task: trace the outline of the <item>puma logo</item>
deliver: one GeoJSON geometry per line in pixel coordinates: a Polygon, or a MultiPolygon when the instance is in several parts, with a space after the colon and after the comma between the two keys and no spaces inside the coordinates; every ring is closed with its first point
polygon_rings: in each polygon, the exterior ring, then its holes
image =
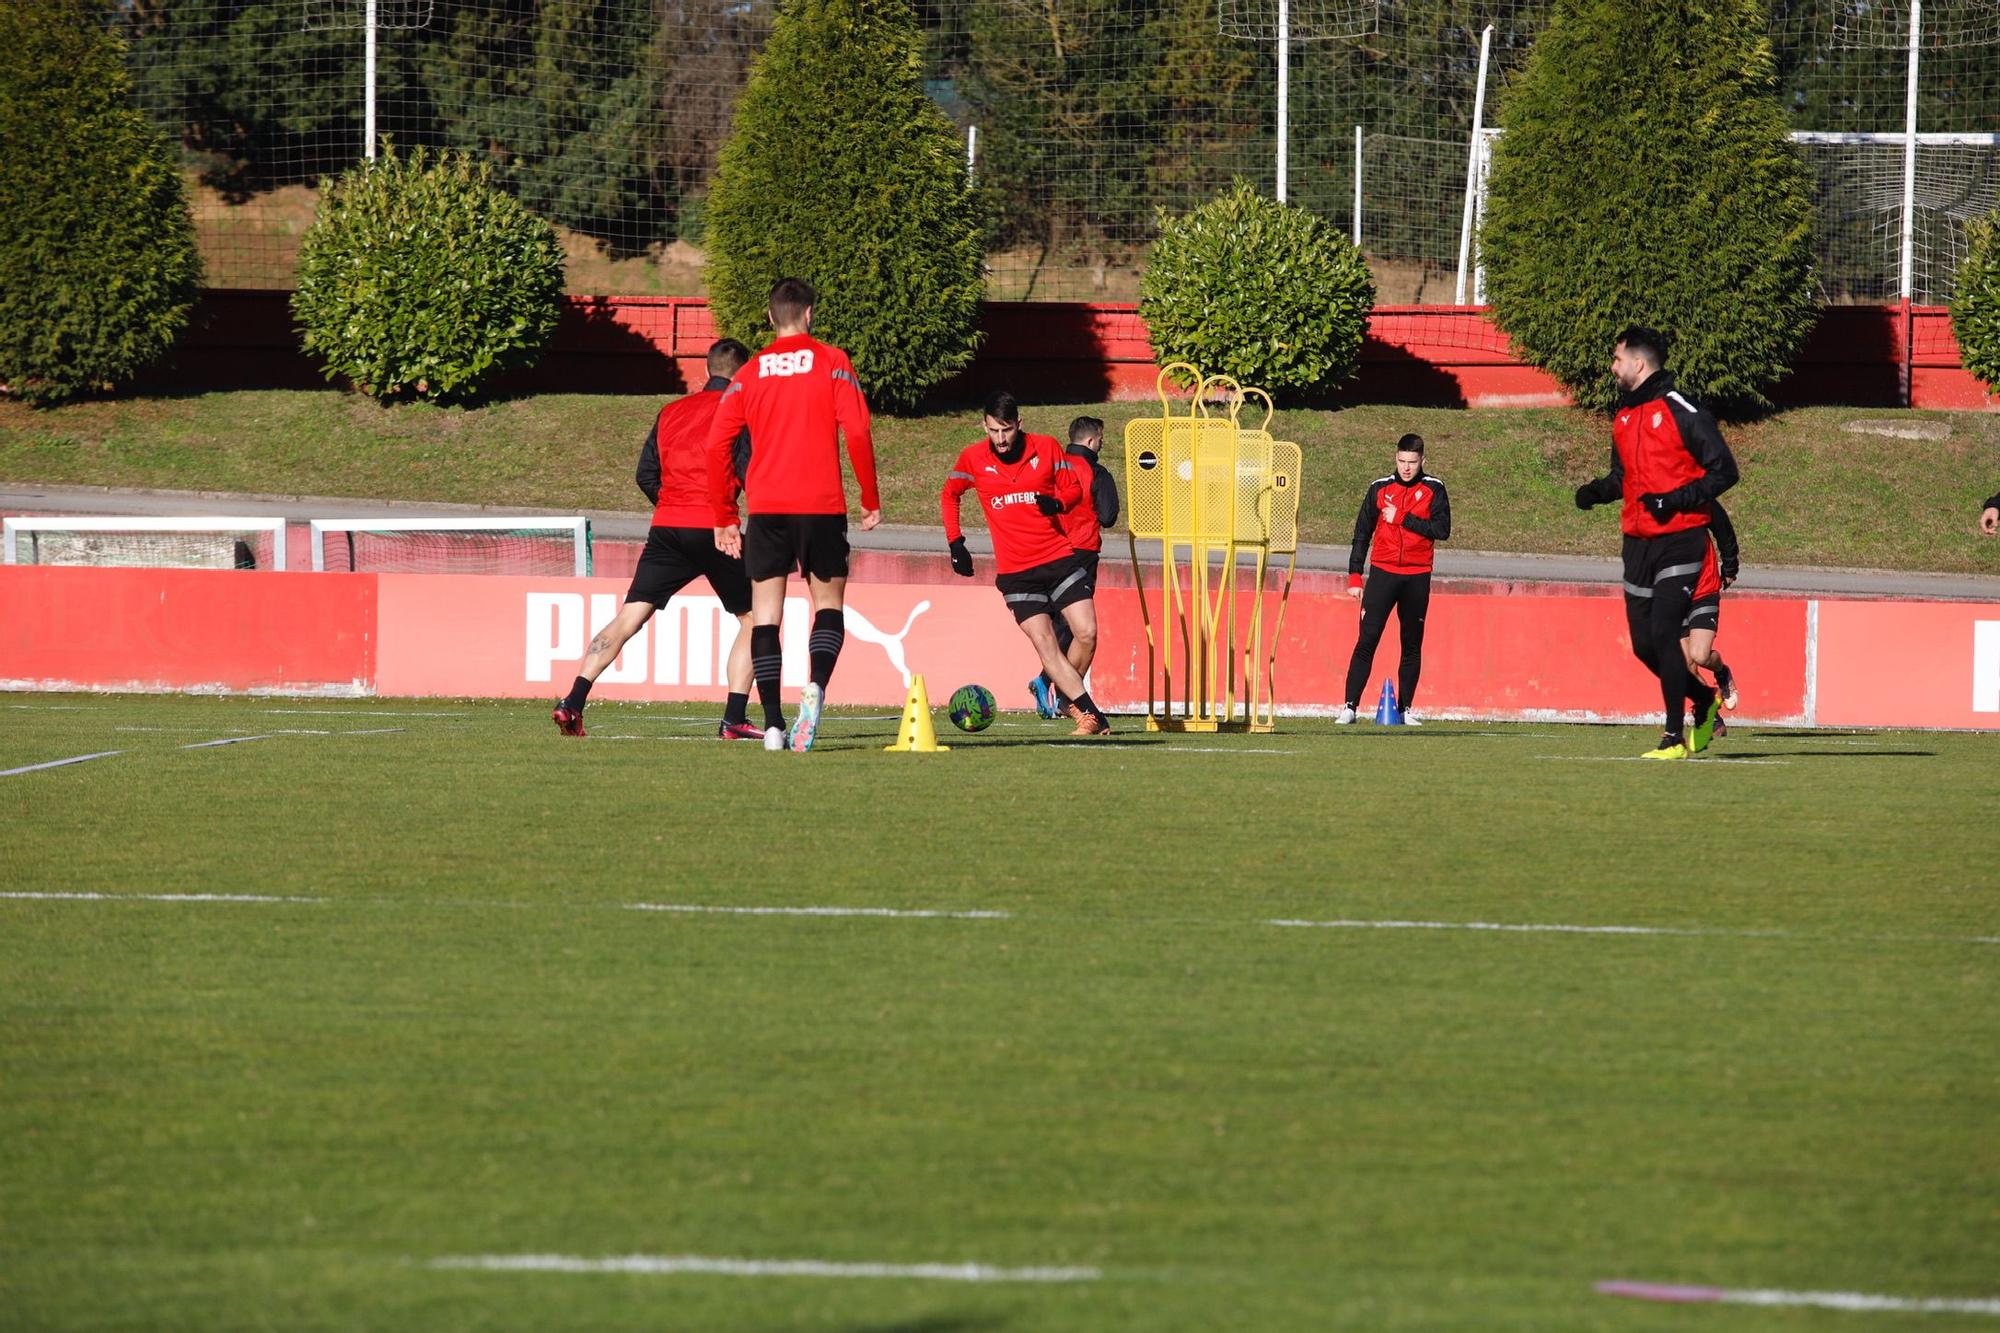
{"type": "Polygon", "coordinates": [[[891,664],[900,674],[903,687],[907,690],[913,677],[905,657],[904,642],[916,619],[932,606],[927,599],[919,602],[911,609],[901,630],[893,635],[883,632],[851,605],[844,607],[844,617],[847,628],[857,639],[877,645],[883,649],[891,664]]]}

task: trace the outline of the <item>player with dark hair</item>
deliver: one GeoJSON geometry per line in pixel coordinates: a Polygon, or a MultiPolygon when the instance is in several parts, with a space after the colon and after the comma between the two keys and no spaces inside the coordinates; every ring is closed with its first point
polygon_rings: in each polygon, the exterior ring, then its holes
{"type": "Polygon", "coordinates": [[[1086,491],[1076,466],[1053,437],[1023,431],[1017,399],[1007,391],[989,394],[983,412],[984,440],[965,447],[942,487],[942,514],[954,573],[972,578],[975,568],[960,525],[960,499],[968,489],[978,494],[993,542],[997,569],[996,585],[1021,630],[1033,646],[1049,678],[1068,700],[1067,713],[1077,724],[1072,736],[1109,734],[1110,722],[1093,701],[1080,674],[1059,648],[1051,618],[1067,618],[1079,645],[1095,646],[1092,565],[1073,546],[1062,525],[1065,515],[1085,501],[1086,491]]]}
{"type": "Polygon", "coordinates": [[[1350,549],[1348,593],[1361,604],[1361,621],[1346,677],[1344,703],[1335,720],[1338,725],[1354,721],[1391,608],[1397,612],[1401,645],[1398,673],[1398,700],[1407,725],[1421,725],[1411,711],[1421,672],[1422,650],[1434,562],[1434,544],[1450,538],[1451,516],[1448,494],[1442,481],[1424,471],[1425,441],[1413,432],[1398,439],[1391,474],[1371,482],[1359,508],[1350,549]]]}
{"type": "Polygon", "coordinates": [[[1721,709],[1717,692],[1690,672],[1679,642],[1701,571],[1712,555],[1710,503],[1738,481],[1738,468],[1711,415],[1675,390],[1673,375],[1665,369],[1666,341],[1657,331],[1633,325],[1617,337],[1610,369],[1621,391],[1614,413],[1609,472],[1576,488],[1575,503],[1580,510],[1622,498],[1624,589],[1631,651],[1660,681],[1664,721],[1661,743],[1641,757],[1660,760],[1684,759],[1709,747],[1721,709]],[[1684,732],[1684,706],[1692,701],[1696,722],[1691,732],[1684,732]]]}
{"type": "Polygon", "coordinates": [[[2000,494],[1996,494],[1984,503],[1979,519],[1979,529],[1983,535],[1990,537],[2000,535],[2000,494]]]}
{"type": "MultiPolygon", "coordinates": [[[[1068,454],[1072,467],[1088,479],[1082,500],[1060,516],[1059,522],[1073,549],[1082,557],[1088,570],[1087,580],[1094,590],[1101,552],[1103,529],[1117,522],[1120,500],[1116,480],[1098,461],[1105,429],[1102,419],[1080,415],[1070,423],[1068,454]]],[[[1080,677],[1086,678],[1096,650],[1094,596],[1091,607],[1092,635],[1086,639],[1076,636],[1068,614],[1051,617],[1058,646],[1080,677]]],[[[1065,715],[1066,703],[1045,670],[1028,683],[1039,715],[1050,720],[1065,715]]]]}
{"type": "MultiPolygon", "coordinates": [[[[708,431],[731,376],[746,363],[749,353],[741,343],[726,338],[711,345],[705,360],[709,378],[702,389],[662,406],[642,445],[634,481],[655,507],[648,535],[621,613],[593,637],[571,689],[551,715],[561,734],[584,737],[583,712],[592,684],[616,659],[626,642],[680,591],[697,577],[705,577],[726,611],[737,618],[740,629],[727,661],[728,697],[717,735],[723,739],[760,739],[763,731],[748,724],[746,713],[751,673],[750,636],[750,586],[740,555],[726,555],[716,546],[708,464],[708,431]]],[[[744,430],[732,444],[747,456],[749,434],[744,430]]]]}
{"type": "MultiPolygon", "coordinates": [[[[1721,593],[1732,585],[1740,573],[1739,546],[1733,525],[1719,501],[1709,502],[1711,545],[1696,583],[1693,600],[1683,623],[1682,649],[1691,673],[1700,668],[1711,670],[1723,708],[1734,711],[1741,699],[1734,674],[1713,645],[1719,628],[1721,593]]],[[[1718,715],[1714,735],[1726,735],[1727,726],[1718,715]]]]}
{"type": "Polygon", "coordinates": [[[803,279],[784,278],[772,287],[767,313],[776,337],[739,371],[723,394],[707,439],[716,546],[729,554],[742,553],[752,585],[751,662],[766,721],[765,746],[809,752],[817,734],[825,695],[845,637],[844,590],[848,573],[847,504],[839,458],[841,434],[860,493],[864,532],[881,523],[869,409],[847,353],[810,336],[816,293],[803,279]],[[780,698],[782,655],[780,629],[788,576],[795,567],[805,577],[814,613],[809,646],[810,678],[788,737],[783,731],[780,698]],[[731,444],[746,422],[755,445],[741,479],[748,522],[739,527],[733,498],[739,481],[731,444]]]}

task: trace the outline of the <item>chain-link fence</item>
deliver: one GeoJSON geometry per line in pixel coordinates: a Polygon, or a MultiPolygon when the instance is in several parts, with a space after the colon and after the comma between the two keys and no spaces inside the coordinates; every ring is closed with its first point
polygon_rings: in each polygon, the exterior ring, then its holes
{"type": "MultiPolygon", "coordinates": [[[[1548,14],[1548,0],[932,0],[918,5],[929,90],[965,135],[991,225],[988,290],[995,299],[1133,299],[1159,210],[1183,211],[1241,176],[1272,192],[1283,175],[1284,195],[1360,236],[1386,304],[1453,301],[1482,31],[1492,26],[1486,121],[1548,14]]],[[[774,20],[775,0],[127,0],[115,10],[142,106],[183,145],[210,286],[289,287],[299,237],[312,216],[319,180],[357,162],[368,139],[463,149],[491,163],[504,185],[565,231],[572,291],[611,294],[700,294],[705,192],[739,92],[774,20]]],[[[1918,50],[1917,130],[1954,139],[1924,140],[1911,173],[1902,158],[1913,0],[1773,0],[1771,34],[1783,91],[1797,129],[1844,137],[1806,146],[1820,181],[1821,282],[1829,300],[1879,301],[1899,294],[1906,177],[1913,188],[1919,302],[1943,300],[1965,219],[2000,203],[2000,0],[1927,0],[1918,50]]]]}

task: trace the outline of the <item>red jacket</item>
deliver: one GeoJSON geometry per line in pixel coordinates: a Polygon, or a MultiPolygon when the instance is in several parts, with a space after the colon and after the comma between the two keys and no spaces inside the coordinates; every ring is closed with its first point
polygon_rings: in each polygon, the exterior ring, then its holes
{"type": "Polygon", "coordinates": [[[1082,500],[1060,516],[1060,523],[1072,548],[1079,552],[1094,553],[1101,551],[1103,528],[1115,524],[1119,511],[1119,493],[1112,474],[1099,463],[1097,453],[1087,447],[1073,445],[1065,451],[1083,489],[1082,500]]]}
{"type": "Polygon", "coordinates": [[[858,380],[844,351],[803,334],[782,336],[751,358],[723,393],[708,432],[709,492],[716,526],[736,523],[734,498],[738,485],[731,453],[737,431],[747,423],[753,440],[747,476],[740,480],[750,514],[846,514],[847,504],[840,468],[836,426],[842,431],[865,511],[880,509],[868,408],[858,380]]]}
{"type": "Polygon", "coordinates": [[[969,489],[977,491],[992,536],[998,573],[1019,572],[1071,556],[1073,548],[1062,526],[1063,515],[1043,514],[1036,497],[1053,494],[1067,514],[1084,501],[1085,491],[1070,458],[1052,436],[1023,433],[1017,458],[1005,463],[986,440],[965,447],[942,488],[942,515],[948,541],[956,541],[963,536],[959,513],[961,496],[969,489]]]}
{"type": "Polygon", "coordinates": [[[701,390],[663,405],[643,445],[635,480],[656,506],[650,524],[656,527],[710,528],[716,524],[710,499],[707,449],[708,432],[727,380],[716,376],[701,390]]]}
{"type": "Polygon", "coordinates": [[[1393,474],[1372,482],[1361,504],[1350,549],[1349,587],[1362,587],[1364,562],[1392,574],[1417,574],[1433,570],[1435,542],[1449,539],[1452,524],[1446,486],[1437,478],[1423,472],[1406,484],[1393,474]],[[1385,514],[1393,506],[1396,518],[1389,520],[1385,514]]]}
{"type": "Polygon", "coordinates": [[[1622,396],[1614,417],[1610,471],[1577,490],[1577,501],[1582,508],[1622,497],[1621,527],[1626,535],[1639,538],[1657,537],[1709,525],[1708,504],[1738,481],[1737,466],[1711,415],[1675,390],[1672,375],[1662,369],[1622,396]]]}

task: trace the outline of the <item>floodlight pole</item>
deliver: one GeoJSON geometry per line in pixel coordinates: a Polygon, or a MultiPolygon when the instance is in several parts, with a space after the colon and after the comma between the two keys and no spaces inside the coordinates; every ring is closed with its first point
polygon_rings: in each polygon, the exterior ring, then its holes
{"type": "Polygon", "coordinates": [[[977,126],[974,124],[967,127],[967,139],[966,162],[968,184],[972,183],[976,176],[977,126]]]}
{"type": "Polygon", "coordinates": [[[1454,305],[1465,305],[1474,207],[1479,146],[1479,131],[1483,121],[1483,112],[1491,39],[1495,29],[1490,23],[1482,32],[1471,134],[1469,138],[1467,175],[1458,258],[1454,305]]]}
{"type": "Polygon", "coordinates": [[[1913,348],[1914,234],[1915,212],[1914,183],[1916,160],[1917,106],[1922,0],[1911,0],[1904,136],[1904,165],[1900,291],[1903,321],[1903,362],[1900,375],[1903,407],[1911,406],[1913,389],[1913,348]]]}
{"type": "Polygon", "coordinates": [[[365,34],[364,157],[372,162],[376,156],[376,84],[378,0],[366,0],[365,13],[365,34]]]}
{"type": "Polygon", "coordinates": [[[1287,202],[1288,182],[1289,85],[1289,0],[1278,0],[1277,15],[1277,91],[1276,200],[1280,203],[1287,202]]]}

